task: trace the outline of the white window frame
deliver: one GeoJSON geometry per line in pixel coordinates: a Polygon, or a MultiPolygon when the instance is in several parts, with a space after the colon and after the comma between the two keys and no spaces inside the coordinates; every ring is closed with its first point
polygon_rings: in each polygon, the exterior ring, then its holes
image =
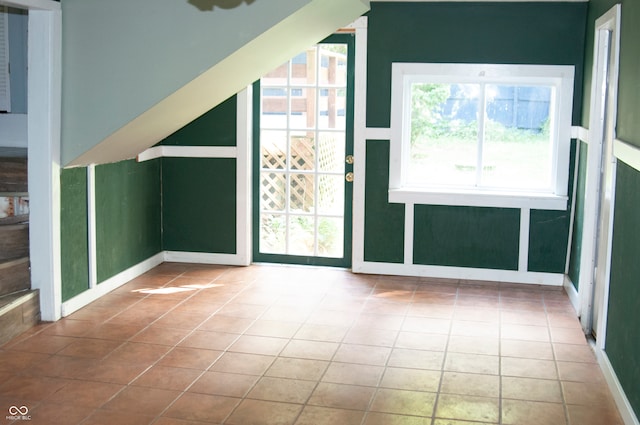
{"type": "Polygon", "coordinates": [[[389,201],[396,203],[478,206],[562,210],[567,208],[567,201],[574,75],[574,66],[564,65],[460,64],[396,63],[392,63],[391,129],[389,201]],[[506,84],[529,85],[543,85],[555,87],[555,97],[552,101],[550,112],[554,117],[555,125],[551,127],[552,155],[552,190],[547,192],[444,188],[440,187],[417,187],[406,184],[403,172],[409,157],[410,141],[411,85],[416,82],[506,84]]]}

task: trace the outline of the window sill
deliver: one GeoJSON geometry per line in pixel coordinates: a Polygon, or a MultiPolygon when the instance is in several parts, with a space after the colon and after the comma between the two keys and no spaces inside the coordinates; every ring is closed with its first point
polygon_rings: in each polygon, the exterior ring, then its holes
{"type": "Polygon", "coordinates": [[[545,210],[566,210],[568,197],[544,193],[514,192],[480,191],[470,190],[441,190],[414,188],[398,188],[389,190],[389,202],[395,203],[435,205],[488,207],[503,208],[523,208],[545,210]]]}

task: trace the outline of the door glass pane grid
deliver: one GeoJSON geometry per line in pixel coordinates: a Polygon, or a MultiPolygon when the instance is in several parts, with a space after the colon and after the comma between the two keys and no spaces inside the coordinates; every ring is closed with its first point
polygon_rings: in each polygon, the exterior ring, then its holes
{"type": "MultiPolygon", "coordinates": [[[[344,179],[346,88],[346,60],[331,59],[321,55],[321,49],[314,48],[298,56],[262,80],[261,153],[260,252],[270,253],[332,257],[339,258],[343,256],[344,224],[344,179]],[[327,68],[327,64],[334,67],[340,62],[345,70],[327,68]],[[308,79],[303,81],[304,71],[305,60],[308,79]],[[288,87],[281,86],[286,77],[288,87]],[[273,100],[276,95],[287,99],[273,100]],[[278,132],[265,129],[283,128],[278,132]],[[269,87],[264,83],[270,83],[274,87],[269,87]]],[[[341,55],[329,49],[329,53],[337,58],[341,55]]]]}

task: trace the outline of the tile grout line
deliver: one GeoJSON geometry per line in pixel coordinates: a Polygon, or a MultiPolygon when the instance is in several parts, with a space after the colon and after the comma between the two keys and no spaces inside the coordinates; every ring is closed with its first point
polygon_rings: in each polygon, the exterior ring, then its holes
{"type": "MultiPolygon", "coordinates": [[[[195,332],[199,326],[218,312],[223,307],[221,306],[212,313],[172,346],[169,350],[128,382],[122,389],[117,392],[105,402],[96,408],[93,413],[82,421],[80,425],[92,415],[127,389],[131,387],[133,383],[148,371],[155,366],[183,341],[195,332]]],[[[126,340],[117,348],[102,359],[104,360],[116,350],[128,342],[134,337],[148,328],[167,315],[177,307],[185,303],[198,293],[207,288],[201,288],[190,295],[178,303],[166,312],[148,324],[141,330],[126,340]]],[[[179,398],[183,396],[192,385],[219,359],[220,355],[202,373],[196,377],[192,383],[185,389],[171,402],[153,419],[151,423],[155,423],[179,398]]],[[[223,306],[229,303],[240,294],[247,290],[251,283],[237,293],[223,304],[223,306]]],[[[186,272],[182,272],[161,287],[166,287],[184,274],[186,272]]],[[[210,280],[211,283],[217,280],[232,269],[228,268],[220,275],[210,280]]],[[[142,297],[140,301],[151,296],[149,295],[142,297]]],[[[125,311],[134,306],[135,304],[124,310],[125,311]]]]}
{"type": "Polygon", "coordinates": [[[456,289],[453,307],[449,327],[449,331],[447,335],[447,340],[444,348],[443,357],[440,370],[440,380],[435,397],[432,415],[431,425],[435,425],[437,418],[437,410],[439,405],[445,371],[446,363],[448,357],[449,351],[449,345],[451,341],[451,335],[453,328],[455,314],[457,310],[458,306],[460,286],[460,281],[458,280],[456,285],[456,289]]]}
{"type": "MultiPolygon", "coordinates": [[[[382,366],[383,370],[377,382],[372,396],[369,401],[360,424],[365,425],[365,424],[373,406],[374,401],[378,394],[381,385],[389,367],[389,361],[393,353],[404,324],[408,315],[410,305],[414,298],[418,287],[418,283],[412,290],[411,299],[406,307],[398,330],[394,339],[394,341],[390,348],[391,350],[389,354],[385,360],[385,364],[382,366]]],[[[376,284],[372,289],[372,293],[378,285],[377,282],[376,284]]]]}

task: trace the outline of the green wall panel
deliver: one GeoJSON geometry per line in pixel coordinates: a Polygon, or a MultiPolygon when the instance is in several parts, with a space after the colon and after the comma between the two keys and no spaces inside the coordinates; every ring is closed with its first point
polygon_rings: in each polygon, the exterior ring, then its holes
{"type": "Polygon", "coordinates": [[[236,121],[237,99],[236,95],[232,97],[203,115],[165,139],[159,144],[164,145],[197,146],[235,146],[237,138],[236,135],[236,121]]]}
{"type": "Polygon", "coordinates": [[[612,255],[610,281],[610,289],[607,328],[606,352],[621,384],[635,412],[636,416],[640,416],[640,344],[640,329],[637,325],[640,321],[640,256],[640,190],[640,173],[619,160],[617,176],[612,255]]]}
{"type": "Polygon", "coordinates": [[[236,159],[179,158],[163,158],[162,167],[163,221],[163,250],[178,251],[236,254],[236,159]]]}
{"type": "Polygon", "coordinates": [[[389,160],[389,141],[367,141],[366,174],[365,201],[365,218],[364,257],[365,261],[397,263],[402,263],[404,259],[404,204],[388,204],[389,160]]]}
{"type": "Polygon", "coordinates": [[[96,216],[97,274],[99,283],[162,251],[161,236],[160,159],[140,163],[130,160],[104,165],[97,166],[95,170],[96,216]]]}
{"type": "Polygon", "coordinates": [[[520,213],[518,209],[416,205],[414,213],[414,263],[424,265],[471,267],[495,269],[514,270],[518,269],[519,247],[520,213]]]}
{"type": "Polygon", "coordinates": [[[564,273],[566,264],[566,257],[569,228],[569,212],[563,211],[531,210],[530,215],[530,232],[528,266],[528,270],[534,272],[564,273]]]}
{"type": "Polygon", "coordinates": [[[584,221],[585,186],[586,182],[587,157],[588,147],[587,143],[579,142],[580,144],[577,174],[578,172],[576,194],[575,215],[573,229],[573,234],[571,244],[571,251],[568,274],[575,288],[579,289],[580,265],[584,221]]]}
{"type": "Polygon", "coordinates": [[[391,62],[478,63],[549,64],[576,65],[574,107],[574,121],[579,122],[582,99],[582,68],[584,52],[584,32],[588,3],[555,3],[455,2],[379,2],[371,4],[368,23],[368,78],[367,125],[371,127],[388,127],[390,120],[391,62]]]}
{"type": "Polygon", "coordinates": [[[62,281],[61,285],[62,295],[62,300],[66,301],[88,289],[89,285],[88,258],[88,231],[87,208],[87,173],[86,168],[62,169],[60,182],[61,192],[61,271],[62,281]]]}

